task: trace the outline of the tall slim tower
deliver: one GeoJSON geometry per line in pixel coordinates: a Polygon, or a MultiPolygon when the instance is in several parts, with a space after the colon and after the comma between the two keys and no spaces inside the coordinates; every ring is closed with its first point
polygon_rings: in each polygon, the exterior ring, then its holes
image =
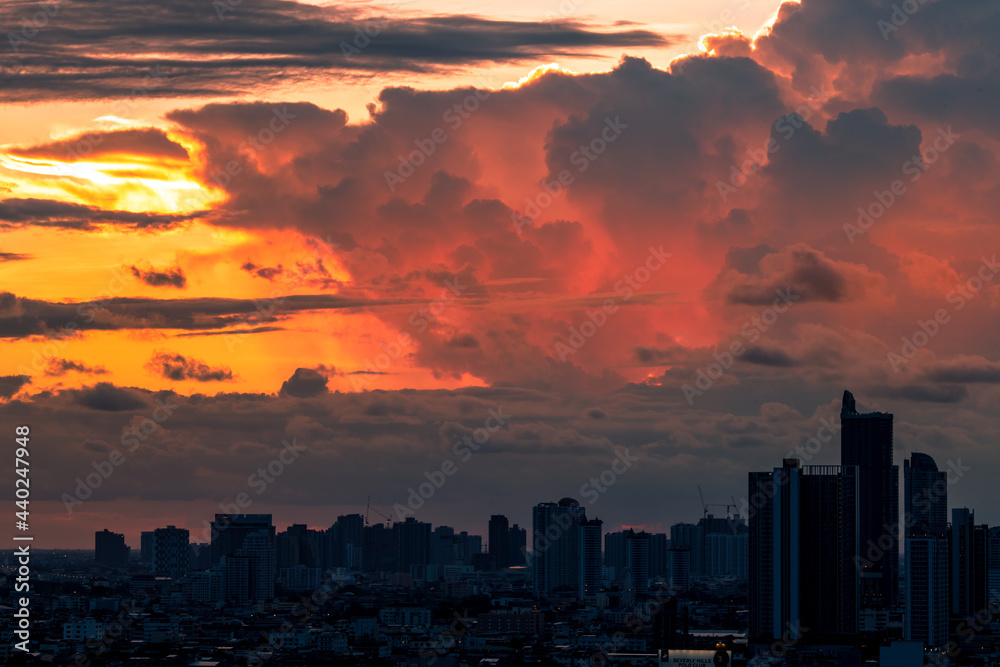
{"type": "Polygon", "coordinates": [[[947,473],[939,470],[933,459],[928,455],[914,452],[909,459],[904,461],[904,518],[906,569],[905,623],[904,636],[906,640],[923,642],[926,648],[939,648],[947,645],[949,608],[949,563],[947,529],[947,473]]]}
{"type": "Polygon", "coordinates": [[[954,620],[965,619],[981,612],[986,606],[987,597],[988,567],[987,555],[988,525],[975,525],[974,512],[967,508],[953,508],[952,513],[952,522],[950,535],[951,603],[951,613],[954,620]]]}
{"type": "Polygon", "coordinates": [[[510,530],[508,518],[504,515],[491,515],[488,527],[488,552],[496,569],[503,569],[510,566],[510,530]]]}
{"type": "Polygon", "coordinates": [[[893,415],[889,413],[857,413],[854,395],[845,389],[841,415],[841,466],[857,466],[858,470],[859,551],[864,554],[873,547],[883,556],[879,558],[865,560],[860,570],[861,606],[865,608],[882,608],[895,606],[897,600],[899,543],[899,469],[893,463],[893,415]]]}

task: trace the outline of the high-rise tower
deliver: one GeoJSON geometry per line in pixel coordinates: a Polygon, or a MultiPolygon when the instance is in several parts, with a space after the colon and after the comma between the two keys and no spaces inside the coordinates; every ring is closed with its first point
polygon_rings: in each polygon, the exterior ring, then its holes
{"type": "Polygon", "coordinates": [[[867,608],[882,608],[895,606],[897,596],[899,545],[899,469],[893,463],[893,414],[879,412],[857,413],[854,395],[845,389],[841,415],[841,465],[858,467],[859,544],[861,553],[866,553],[873,548],[883,555],[879,558],[865,560],[860,569],[861,606],[867,608]]]}

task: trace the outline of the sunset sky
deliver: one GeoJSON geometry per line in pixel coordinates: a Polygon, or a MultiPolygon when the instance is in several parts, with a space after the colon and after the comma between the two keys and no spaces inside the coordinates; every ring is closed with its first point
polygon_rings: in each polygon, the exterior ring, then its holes
{"type": "MultiPolygon", "coordinates": [[[[848,387],[864,409],[894,412],[896,460],[918,450],[965,471],[949,489],[951,505],[975,507],[977,522],[1000,523],[994,486],[1000,472],[1000,275],[1000,6],[992,0],[937,0],[900,11],[890,0],[695,0],[336,3],[283,0],[13,1],[0,4],[0,303],[0,420],[13,446],[15,425],[31,426],[32,526],[39,546],[92,548],[94,530],[122,531],[137,549],[139,531],[170,524],[190,528],[192,541],[207,541],[202,522],[243,493],[252,501],[241,509],[323,528],[371,503],[389,514],[449,459],[458,469],[414,514],[419,519],[484,534],[491,512],[529,526],[531,505],[581,493],[625,449],[639,461],[585,507],[610,530],[631,525],[658,531],[701,517],[697,484],[713,504],[746,496],[746,471],[770,469],[813,436],[823,439],[809,463],[839,463],[839,437],[825,437],[848,387]],[[250,482],[293,441],[304,449],[262,488],[250,482]],[[453,444],[474,435],[498,409],[505,423],[468,456],[453,444]]],[[[13,461],[0,467],[0,482],[13,498],[13,461]]]]}

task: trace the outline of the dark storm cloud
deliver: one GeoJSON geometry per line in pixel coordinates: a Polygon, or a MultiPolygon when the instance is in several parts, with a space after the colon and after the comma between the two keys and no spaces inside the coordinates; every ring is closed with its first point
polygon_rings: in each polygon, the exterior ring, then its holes
{"type": "MultiPolygon", "coordinates": [[[[121,3],[109,1],[64,0],[50,19],[29,39],[21,39],[16,31],[1,60],[0,86],[8,102],[58,98],[123,98],[129,96],[198,96],[249,91],[261,85],[324,73],[346,76],[369,75],[390,71],[427,71],[482,62],[516,62],[581,53],[601,47],[665,46],[670,40],[639,28],[606,33],[575,22],[527,22],[497,21],[464,15],[427,17],[371,16],[343,6],[322,7],[285,0],[244,0],[237,5],[190,0],[121,3]]],[[[0,5],[0,25],[13,27],[40,10],[35,0],[18,0],[0,5]]]]}
{"type": "Polygon", "coordinates": [[[177,288],[181,288],[185,287],[187,280],[183,272],[180,268],[170,268],[161,270],[141,268],[133,265],[128,267],[133,275],[144,283],[150,286],[157,287],[171,286],[177,288]]]}
{"type": "Polygon", "coordinates": [[[118,154],[138,155],[161,158],[172,158],[178,160],[188,160],[189,156],[185,148],[169,139],[161,130],[150,128],[141,128],[100,132],[94,132],[53,142],[25,147],[14,147],[7,150],[10,154],[20,157],[75,161],[81,159],[92,159],[100,156],[118,154]]]}
{"type": "Polygon", "coordinates": [[[180,214],[167,214],[132,212],[117,210],[105,210],[95,207],[72,203],[40,199],[14,199],[0,200],[0,228],[36,226],[80,230],[93,230],[98,225],[108,224],[136,228],[163,228],[201,216],[204,213],[180,214]]]}
{"type": "Polygon", "coordinates": [[[0,398],[9,398],[15,394],[25,385],[31,382],[30,376],[13,375],[11,376],[0,376],[0,398]]]}
{"type": "Polygon", "coordinates": [[[889,387],[885,386],[872,388],[872,394],[892,399],[899,399],[911,401],[939,403],[956,403],[965,399],[969,394],[968,389],[964,385],[956,384],[933,386],[926,386],[914,384],[889,387]]]}
{"type": "MultiPolygon", "coordinates": [[[[314,310],[345,310],[350,311],[391,307],[422,302],[414,299],[373,300],[332,295],[292,295],[260,300],[215,298],[183,299],[122,298],[76,303],[60,303],[21,298],[9,293],[0,293],[0,338],[19,338],[34,335],[65,335],[84,330],[155,329],[185,329],[195,331],[222,329],[233,326],[275,321],[298,312],[314,310]]],[[[111,285],[122,277],[113,275],[111,285]]]]}
{"type": "MultiPolygon", "coordinates": [[[[723,288],[728,303],[751,305],[769,305],[775,302],[776,294],[791,292],[793,302],[821,302],[836,303],[850,301],[861,297],[873,284],[872,276],[865,267],[844,262],[835,262],[812,248],[799,244],[780,251],[769,253],[759,259],[752,273],[746,274],[735,268],[723,274],[717,282],[723,288]]],[[[749,268],[754,264],[744,258],[737,262],[743,268],[749,268]]]]}
{"type": "Polygon", "coordinates": [[[102,382],[91,387],[79,390],[74,390],[69,393],[75,397],[76,403],[92,410],[115,412],[138,410],[148,405],[139,395],[130,390],[118,387],[110,383],[102,382]]]}
{"type": "Polygon", "coordinates": [[[91,367],[84,363],[65,359],[58,359],[52,358],[49,362],[45,370],[44,375],[52,377],[60,377],[72,372],[87,374],[100,375],[109,373],[104,367],[91,367]]]}
{"type": "Polygon", "coordinates": [[[291,377],[282,384],[279,394],[299,398],[307,398],[314,397],[327,392],[327,378],[317,370],[308,368],[298,368],[291,377]]]}
{"type": "Polygon", "coordinates": [[[798,365],[798,362],[785,351],[777,348],[767,348],[758,346],[748,347],[741,357],[741,360],[754,364],[765,366],[778,367],[790,367],[798,365]]]}
{"type": "Polygon", "coordinates": [[[156,353],[145,366],[150,372],[175,381],[192,380],[202,382],[231,380],[233,376],[232,370],[227,367],[212,367],[202,361],[178,354],[161,351],[156,353]]]}
{"type": "Polygon", "coordinates": [[[939,362],[925,370],[925,378],[933,382],[952,383],[1000,383],[1000,363],[989,361],[980,357],[969,357],[963,355],[949,361],[939,362]]]}

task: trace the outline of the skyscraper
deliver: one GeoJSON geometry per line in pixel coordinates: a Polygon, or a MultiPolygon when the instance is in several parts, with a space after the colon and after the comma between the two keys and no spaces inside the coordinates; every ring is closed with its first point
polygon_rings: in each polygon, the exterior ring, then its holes
{"type": "Polygon", "coordinates": [[[948,641],[949,595],[949,561],[947,531],[947,476],[928,455],[914,452],[904,463],[904,519],[906,570],[905,621],[904,636],[907,641],[919,641],[929,648],[942,648],[948,641]]]}
{"type": "Polygon", "coordinates": [[[124,535],[112,532],[106,529],[95,533],[95,562],[99,565],[114,567],[124,567],[129,563],[130,550],[125,541],[124,535]]]}
{"type": "Polygon", "coordinates": [[[988,526],[984,525],[976,526],[974,520],[974,511],[967,508],[953,508],[952,513],[952,521],[949,540],[950,544],[951,614],[955,620],[964,619],[979,613],[986,607],[987,593],[987,552],[988,526]]]}
{"type": "Polygon", "coordinates": [[[509,541],[510,551],[510,564],[513,566],[522,566],[526,564],[527,531],[519,526],[518,524],[514,524],[510,529],[509,541]]]}
{"type": "Polygon", "coordinates": [[[409,574],[411,566],[428,564],[430,553],[431,524],[417,521],[414,517],[407,517],[405,521],[395,523],[392,527],[394,563],[394,571],[409,574]]]}
{"type": "Polygon", "coordinates": [[[749,526],[750,642],[770,644],[779,640],[807,641],[816,644],[837,644],[855,642],[858,633],[857,524],[858,470],[852,466],[800,466],[797,459],[785,459],[782,467],[769,472],[750,472],[749,477],[749,495],[756,507],[749,526]]]}
{"type": "Polygon", "coordinates": [[[597,518],[588,520],[584,518],[579,524],[580,542],[579,550],[580,554],[579,581],[577,597],[582,600],[592,599],[600,592],[602,585],[602,550],[603,522],[597,518]]]}
{"type": "Polygon", "coordinates": [[[691,570],[691,549],[687,546],[670,546],[669,553],[670,587],[671,592],[680,593],[685,592],[690,589],[691,570]]]}
{"type": "Polygon", "coordinates": [[[142,531],[140,537],[140,562],[150,565],[152,564],[152,551],[153,531],[142,531]]]}
{"type": "Polygon", "coordinates": [[[510,527],[507,517],[503,515],[491,515],[488,527],[488,552],[496,569],[502,569],[510,566],[510,527]]]}
{"type": "Polygon", "coordinates": [[[189,530],[170,526],[153,531],[151,555],[153,572],[157,575],[166,576],[177,578],[186,575],[190,568],[189,530]]]}
{"type": "Polygon", "coordinates": [[[636,533],[630,528],[625,534],[625,561],[629,571],[632,584],[636,595],[644,595],[649,593],[650,571],[650,534],[645,532],[636,533]]]}
{"type": "Polygon", "coordinates": [[[580,598],[595,593],[601,579],[601,555],[602,523],[598,520],[588,521],[584,510],[575,499],[564,498],[557,503],[542,503],[533,507],[533,542],[532,546],[534,589],[536,595],[543,596],[559,592],[574,594],[580,598]]]}
{"type": "Polygon", "coordinates": [[[904,530],[906,536],[916,536],[929,535],[946,536],[948,523],[947,508],[947,473],[939,470],[933,458],[926,454],[914,452],[909,459],[904,460],[904,530]]]}
{"type": "Polygon", "coordinates": [[[365,521],[361,514],[339,515],[337,520],[328,532],[327,545],[328,556],[327,558],[328,566],[337,567],[343,567],[353,570],[361,569],[364,560],[363,553],[365,521]]]}
{"type": "Polygon", "coordinates": [[[841,414],[841,465],[858,467],[858,531],[860,551],[865,554],[871,548],[879,549],[882,558],[865,560],[860,573],[861,606],[867,608],[881,608],[894,606],[897,597],[899,544],[899,501],[899,469],[893,463],[893,414],[879,412],[857,413],[854,395],[845,389],[841,414]]]}
{"type": "Polygon", "coordinates": [[[242,545],[247,535],[262,530],[269,530],[273,537],[274,530],[271,514],[216,514],[215,519],[211,524],[211,557],[213,566],[220,563],[223,556],[235,556],[242,545]]]}

